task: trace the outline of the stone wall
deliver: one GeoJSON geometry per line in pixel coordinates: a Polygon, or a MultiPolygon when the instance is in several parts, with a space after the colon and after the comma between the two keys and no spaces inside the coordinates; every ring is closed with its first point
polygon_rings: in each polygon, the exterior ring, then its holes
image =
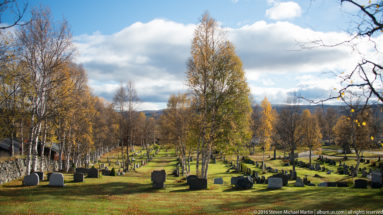
{"type": "MultiPolygon", "coordinates": [[[[27,162],[26,159],[12,159],[14,160],[9,160],[1,162],[0,163],[0,184],[3,184],[8,182],[22,177],[26,175],[27,168],[26,166],[27,162]]],[[[58,162],[56,161],[51,161],[49,165],[43,165],[45,166],[44,171],[58,171],[58,162]]]]}

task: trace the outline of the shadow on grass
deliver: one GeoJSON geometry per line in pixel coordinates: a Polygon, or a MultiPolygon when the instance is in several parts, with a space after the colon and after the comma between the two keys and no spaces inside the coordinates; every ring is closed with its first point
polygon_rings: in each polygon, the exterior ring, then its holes
{"type": "MultiPolygon", "coordinates": [[[[143,193],[155,193],[159,191],[152,188],[151,184],[128,183],[120,182],[110,182],[112,183],[94,184],[85,184],[75,183],[79,186],[77,186],[52,187],[47,185],[43,185],[31,187],[24,187],[20,185],[4,186],[0,193],[0,197],[16,197],[29,196],[31,195],[35,197],[27,201],[37,201],[47,195],[52,196],[57,196],[57,198],[61,198],[66,196],[71,197],[81,196],[82,197],[86,196],[101,195],[121,195],[143,193]],[[20,189],[13,189],[15,188],[22,188],[20,189]]],[[[68,183],[71,184],[76,184],[74,183],[68,183]]]]}
{"type": "Polygon", "coordinates": [[[222,191],[225,192],[229,192],[242,191],[240,189],[236,189],[235,187],[231,187],[222,191]]]}
{"type": "Polygon", "coordinates": [[[370,193],[359,193],[355,190],[351,190],[353,189],[340,191],[337,189],[325,189],[319,190],[315,189],[287,190],[279,189],[275,190],[263,189],[253,191],[254,195],[244,196],[241,198],[235,198],[231,201],[225,201],[225,203],[215,205],[223,211],[233,211],[247,209],[274,208],[296,210],[302,209],[309,210],[337,210],[354,209],[381,210],[381,204],[377,204],[383,200],[383,191],[378,192],[374,192],[370,190],[366,191],[370,193]],[[271,191],[277,191],[275,192],[269,192],[271,191]]]}
{"type": "Polygon", "coordinates": [[[197,191],[199,190],[191,190],[188,188],[185,189],[173,190],[169,192],[179,193],[190,192],[197,191]]]}

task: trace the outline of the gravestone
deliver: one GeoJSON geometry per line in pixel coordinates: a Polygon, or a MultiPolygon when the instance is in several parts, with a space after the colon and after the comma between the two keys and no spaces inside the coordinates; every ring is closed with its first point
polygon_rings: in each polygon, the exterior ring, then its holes
{"type": "Polygon", "coordinates": [[[86,173],[87,175],[88,170],[85,168],[76,168],[75,173],[81,173],[85,175],[86,173]]]}
{"type": "Polygon", "coordinates": [[[367,180],[362,179],[358,179],[354,181],[354,188],[361,188],[366,189],[368,184],[367,180]]]}
{"type": "Polygon", "coordinates": [[[23,181],[23,185],[26,186],[35,186],[39,184],[39,178],[38,174],[34,173],[32,173],[29,175],[24,177],[23,181]]]}
{"type": "Polygon", "coordinates": [[[88,174],[88,178],[98,178],[99,176],[99,172],[96,168],[92,167],[93,168],[89,169],[88,174]]]}
{"type": "Polygon", "coordinates": [[[311,182],[307,179],[307,176],[305,176],[303,180],[303,182],[306,186],[307,185],[311,182]]]}
{"type": "Polygon", "coordinates": [[[249,189],[253,187],[253,181],[251,177],[249,176],[240,176],[237,181],[236,188],[243,189],[249,189]]]}
{"type": "Polygon", "coordinates": [[[195,178],[191,180],[190,179],[189,189],[192,190],[196,190],[207,189],[207,180],[202,178],[195,178]]]}
{"type": "Polygon", "coordinates": [[[292,180],[296,180],[297,176],[297,172],[295,171],[291,171],[290,179],[292,180]]]}
{"type": "Polygon", "coordinates": [[[190,181],[194,179],[199,178],[195,175],[190,175],[186,177],[187,183],[187,185],[190,185],[190,181]]]}
{"type": "Polygon", "coordinates": [[[297,177],[295,184],[295,187],[304,187],[304,184],[301,178],[297,177]]]}
{"type": "Polygon", "coordinates": [[[367,172],[364,170],[362,170],[361,173],[362,173],[362,177],[367,177],[367,172]]]}
{"type": "Polygon", "coordinates": [[[373,173],[372,171],[371,178],[371,187],[374,188],[381,188],[382,186],[382,176],[381,172],[375,171],[373,173]]]}
{"type": "Polygon", "coordinates": [[[237,186],[238,178],[240,177],[232,177],[231,180],[231,185],[237,186]]]}
{"type": "Polygon", "coordinates": [[[336,187],[337,186],[337,182],[327,182],[327,186],[330,187],[336,187]]]}
{"type": "Polygon", "coordinates": [[[287,175],[281,174],[276,174],[270,177],[278,177],[282,179],[283,185],[283,186],[287,186],[289,178],[287,175]]]}
{"type": "Polygon", "coordinates": [[[337,187],[348,187],[348,186],[347,182],[337,182],[337,187]]]}
{"type": "Polygon", "coordinates": [[[105,167],[104,163],[101,163],[100,165],[100,169],[104,169],[105,167]]]}
{"type": "Polygon", "coordinates": [[[64,177],[62,173],[52,173],[49,180],[49,186],[53,186],[62,187],[64,186],[64,177]]]}
{"type": "Polygon", "coordinates": [[[328,186],[328,182],[323,182],[317,185],[320,187],[327,187],[328,186]]]}
{"type": "Polygon", "coordinates": [[[153,183],[153,188],[158,189],[165,188],[165,184],[164,183],[166,180],[166,174],[165,170],[160,170],[156,171],[156,170],[151,173],[151,180],[153,183]]]}
{"type": "Polygon", "coordinates": [[[111,171],[106,169],[102,170],[101,169],[102,175],[106,176],[110,176],[111,175],[111,171]]]}
{"type": "Polygon", "coordinates": [[[282,188],[283,183],[281,178],[275,177],[269,177],[268,180],[268,187],[266,188],[271,189],[278,189],[282,188]]]}
{"type": "Polygon", "coordinates": [[[258,177],[258,171],[257,173],[254,169],[252,172],[252,177],[258,177]]]}
{"type": "Polygon", "coordinates": [[[320,171],[321,167],[320,168],[320,164],[316,163],[315,165],[315,169],[316,171],[320,171]]]}
{"type": "Polygon", "coordinates": [[[50,177],[52,173],[47,173],[47,179],[49,182],[50,177]]]}
{"type": "Polygon", "coordinates": [[[223,184],[223,179],[221,178],[214,178],[214,184],[223,184]]]}
{"type": "Polygon", "coordinates": [[[83,182],[84,180],[84,174],[82,173],[75,173],[74,176],[74,182],[83,182]]]}
{"type": "Polygon", "coordinates": [[[261,179],[261,183],[264,184],[266,183],[266,180],[265,176],[262,176],[261,179]]]}
{"type": "Polygon", "coordinates": [[[42,172],[32,172],[35,173],[39,176],[39,181],[44,181],[44,173],[42,172]]]}

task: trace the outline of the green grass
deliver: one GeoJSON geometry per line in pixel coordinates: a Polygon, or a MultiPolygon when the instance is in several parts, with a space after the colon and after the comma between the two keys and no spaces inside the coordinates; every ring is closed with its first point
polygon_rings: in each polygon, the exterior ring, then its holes
{"type": "MultiPolygon", "coordinates": [[[[242,191],[235,190],[230,185],[230,178],[239,175],[226,173],[228,167],[218,160],[216,164],[209,164],[209,170],[208,189],[200,191],[189,191],[183,177],[174,177],[169,174],[175,169],[176,161],[173,152],[162,152],[146,165],[124,176],[104,176],[98,179],[90,179],[86,178],[84,183],[71,183],[73,174],[65,174],[65,188],[53,188],[47,186],[48,182],[42,182],[39,186],[29,187],[21,187],[21,180],[14,181],[0,187],[0,214],[131,214],[252,214],[254,210],[270,209],[277,210],[294,210],[298,209],[315,210],[342,210],[346,209],[375,210],[381,209],[381,203],[383,199],[383,193],[381,189],[366,189],[309,187],[299,188],[293,187],[293,181],[290,181],[289,185],[279,190],[268,190],[265,185],[259,185],[255,184],[253,189],[242,191]],[[151,188],[150,173],[156,169],[165,169],[168,175],[165,189],[155,190],[151,188]],[[214,185],[212,180],[216,177],[223,177],[224,185],[214,185]]],[[[318,174],[323,175],[324,179],[310,179],[315,183],[325,180],[341,180],[343,176],[335,174],[329,175],[299,168],[297,170],[299,175],[311,175],[318,174]]],[[[292,167],[283,167],[280,160],[267,161],[267,165],[280,169],[290,170],[292,167]]],[[[195,168],[193,162],[192,173],[195,168]]],[[[112,157],[113,153],[108,155],[112,157]]]]}

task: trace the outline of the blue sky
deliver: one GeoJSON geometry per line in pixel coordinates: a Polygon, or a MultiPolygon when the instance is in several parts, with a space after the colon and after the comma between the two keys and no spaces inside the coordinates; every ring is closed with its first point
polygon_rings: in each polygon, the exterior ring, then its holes
{"type": "MultiPolygon", "coordinates": [[[[63,1],[41,0],[32,0],[29,4],[30,8],[37,7],[41,5],[50,7],[55,18],[60,19],[64,17],[70,24],[74,35],[89,34],[96,32],[100,32],[104,34],[112,34],[136,22],[148,22],[154,19],[166,19],[186,24],[197,23],[201,15],[207,10],[212,17],[221,22],[223,26],[230,27],[236,27],[262,20],[273,21],[266,15],[265,11],[271,7],[273,1],[267,0],[195,0],[191,1],[185,0],[113,0],[109,1],[101,0],[67,0],[63,1]]],[[[341,6],[338,1],[320,0],[300,0],[295,2],[300,5],[302,13],[300,17],[293,19],[289,19],[290,22],[297,24],[303,27],[309,27],[321,31],[328,31],[349,30],[348,20],[349,16],[348,12],[353,11],[352,8],[346,5],[341,6]]],[[[288,2],[286,1],[274,1],[275,2],[288,2]]]]}
{"type": "MultiPolygon", "coordinates": [[[[219,22],[228,39],[236,46],[237,54],[241,57],[249,85],[256,102],[260,102],[266,95],[272,103],[284,103],[289,94],[296,92],[310,98],[326,97],[334,93],[333,89],[339,87],[339,80],[335,75],[352,69],[359,56],[348,46],[329,48],[302,48],[302,44],[312,46],[312,41],[322,40],[327,44],[333,44],[348,39],[354,30],[356,9],[346,4],[341,6],[339,1],[331,0],[198,0],[191,1],[171,0],[80,0],[53,1],[49,0],[34,0],[29,2],[29,9],[42,5],[50,7],[52,15],[55,20],[67,19],[71,28],[75,46],[77,50],[74,61],[83,65],[88,73],[89,83],[94,93],[111,101],[114,93],[121,82],[125,83],[130,80],[134,82],[142,103],[139,109],[161,109],[166,107],[166,103],[170,94],[186,91],[185,80],[186,62],[190,54],[190,46],[194,28],[202,14],[206,11],[219,22]]],[[[357,45],[368,55],[372,54],[367,42],[360,40],[357,45]]],[[[382,40],[379,34],[378,41],[382,40]]]]}

